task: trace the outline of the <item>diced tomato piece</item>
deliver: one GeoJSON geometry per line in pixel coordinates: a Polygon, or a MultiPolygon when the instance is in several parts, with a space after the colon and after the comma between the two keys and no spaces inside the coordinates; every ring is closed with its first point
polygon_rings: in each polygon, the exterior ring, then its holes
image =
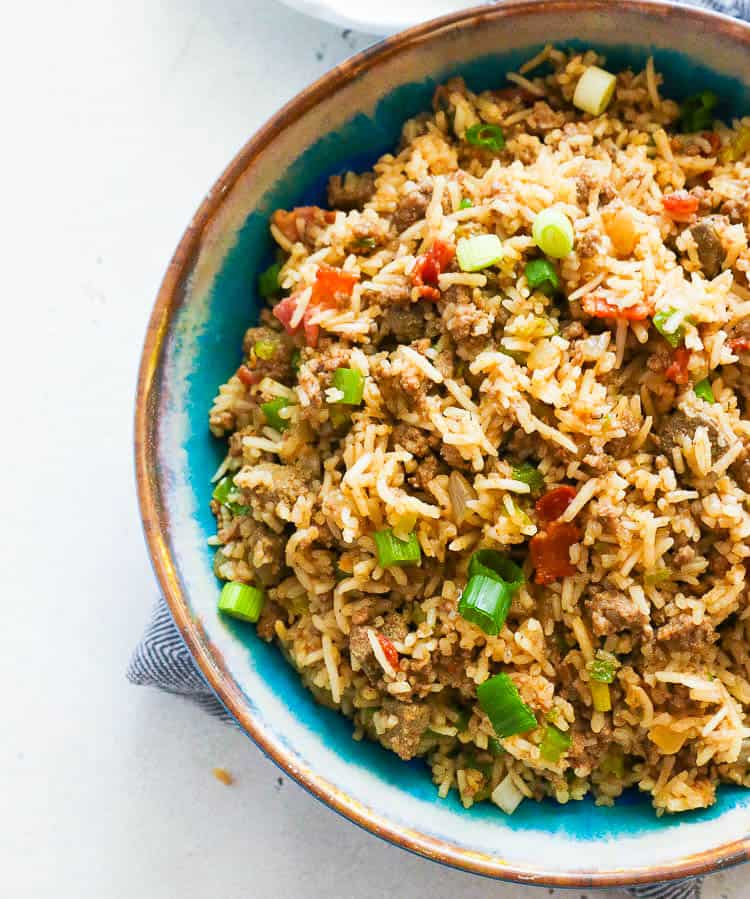
{"type": "Polygon", "coordinates": [[[335,221],[335,212],[328,210],[324,210],[316,206],[309,206],[305,207],[297,207],[291,210],[276,210],[271,217],[271,221],[289,241],[294,242],[303,239],[308,226],[312,223],[318,224],[321,228],[335,221]]]}
{"type": "Polygon", "coordinates": [[[253,371],[245,365],[241,365],[236,372],[238,379],[246,386],[252,386],[258,383],[261,379],[259,374],[253,371]]]}
{"type": "Polygon", "coordinates": [[[732,338],[727,341],[727,344],[734,353],[750,351],[750,337],[738,337],[736,338],[732,338]]]}
{"type": "Polygon", "coordinates": [[[400,664],[399,655],[391,640],[382,634],[378,633],[377,637],[386,658],[389,663],[394,669],[398,669],[400,664]]]}
{"type": "Polygon", "coordinates": [[[274,306],[272,311],[274,316],[280,321],[288,333],[294,333],[295,329],[290,328],[290,324],[297,306],[297,294],[293,294],[282,299],[274,306]]]}
{"type": "Polygon", "coordinates": [[[549,584],[563,577],[570,576],[576,572],[576,568],[570,560],[569,549],[580,540],[580,532],[577,526],[572,523],[551,522],[547,528],[534,536],[531,540],[529,545],[532,564],[535,570],[535,582],[539,584],[549,584]]]}
{"type": "Polygon", "coordinates": [[[690,357],[690,350],[684,347],[678,347],[672,351],[672,361],[665,371],[665,377],[670,380],[679,385],[684,385],[688,383],[688,365],[690,357]]]}
{"type": "Polygon", "coordinates": [[[535,508],[541,520],[545,523],[551,522],[556,520],[560,517],[570,504],[576,495],[576,490],[572,487],[568,485],[564,485],[555,488],[544,495],[536,502],[535,508]]]}
{"type": "Polygon", "coordinates": [[[313,288],[311,303],[317,306],[330,307],[341,305],[343,301],[348,300],[351,296],[354,286],[359,280],[359,276],[355,273],[348,272],[325,265],[321,265],[318,270],[313,288]]]}
{"type": "Polygon", "coordinates": [[[419,288],[420,296],[426,299],[435,300],[439,299],[440,295],[438,288],[438,279],[443,270],[445,270],[452,261],[455,255],[455,246],[437,239],[428,251],[418,257],[412,275],[413,284],[419,288]]]}
{"type": "Polygon", "coordinates": [[[644,303],[637,303],[628,307],[621,308],[609,302],[599,295],[589,293],[582,301],[583,309],[589,316],[597,318],[604,318],[623,319],[629,321],[641,321],[647,319],[652,311],[651,307],[644,303]]]}
{"type": "Polygon", "coordinates": [[[690,221],[697,211],[699,204],[699,199],[695,196],[691,195],[687,190],[682,189],[665,195],[662,200],[662,204],[665,212],[673,219],[677,221],[690,221]]]}

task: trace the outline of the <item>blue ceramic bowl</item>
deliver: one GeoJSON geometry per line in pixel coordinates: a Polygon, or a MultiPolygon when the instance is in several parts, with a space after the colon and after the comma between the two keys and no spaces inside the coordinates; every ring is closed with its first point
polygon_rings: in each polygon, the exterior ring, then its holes
{"type": "Polygon", "coordinates": [[[584,887],[659,880],[703,872],[745,859],[749,849],[750,791],[723,785],[711,810],[657,819],[647,797],[625,796],[614,809],[598,808],[589,800],[566,805],[526,802],[509,818],[488,803],[465,811],[454,795],[440,801],[423,762],[404,763],[377,745],[352,742],[350,721],[316,704],[278,650],[256,639],[254,628],[236,626],[216,614],[219,585],[212,574],[210,479],[225,451],[207,429],[207,413],[217,387],[238,367],[243,330],[259,311],[255,275],[272,260],[267,218],[275,208],[321,202],[327,176],[344,169],[365,167],[396,144],[403,120],[428,107],[435,85],[458,73],[476,90],[504,83],[504,76],[549,41],[580,48],[592,46],[606,53],[610,68],[642,67],[651,53],[665,78],[665,92],[676,97],[710,87],[721,97],[723,116],[750,112],[750,27],[713,14],[662,3],[600,0],[551,0],[545,3],[511,1],[434,21],[394,37],[339,66],[290,103],[256,134],[227,169],[192,220],[169,268],[153,311],[142,359],[137,406],[136,449],[141,511],[154,564],[173,616],[199,666],[225,706],[263,750],[310,791],[355,822],[403,847],[466,870],[517,881],[584,887]]]}

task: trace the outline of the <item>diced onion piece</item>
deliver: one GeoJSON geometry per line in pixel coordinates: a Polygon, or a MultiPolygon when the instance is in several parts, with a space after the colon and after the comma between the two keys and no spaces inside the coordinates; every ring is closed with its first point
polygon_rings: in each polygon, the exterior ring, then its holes
{"type": "Polygon", "coordinates": [[[457,260],[462,271],[467,272],[473,272],[480,271],[498,263],[503,258],[503,248],[500,239],[495,234],[486,234],[468,238],[459,239],[456,249],[457,260]]]}
{"type": "Polygon", "coordinates": [[[584,72],[577,84],[573,99],[573,105],[582,110],[594,116],[598,116],[602,114],[609,104],[613,96],[616,85],[616,76],[596,66],[590,66],[584,72]]]}
{"type": "Polygon", "coordinates": [[[609,684],[594,681],[590,681],[589,685],[592,696],[593,706],[596,712],[607,712],[611,710],[611,698],[609,684]]]}
{"type": "Polygon", "coordinates": [[[507,814],[511,816],[523,799],[524,796],[515,784],[509,773],[498,785],[492,792],[491,797],[492,801],[507,814]]]}
{"type": "Polygon", "coordinates": [[[448,491],[452,504],[455,520],[457,524],[463,523],[466,519],[470,511],[467,504],[477,498],[476,492],[466,479],[460,472],[453,470],[449,476],[448,491]]]}
{"type": "Polygon", "coordinates": [[[256,587],[238,582],[230,582],[225,584],[221,592],[218,607],[221,612],[237,619],[253,623],[257,622],[264,604],[265,598],[263,590],[256,587]]]}

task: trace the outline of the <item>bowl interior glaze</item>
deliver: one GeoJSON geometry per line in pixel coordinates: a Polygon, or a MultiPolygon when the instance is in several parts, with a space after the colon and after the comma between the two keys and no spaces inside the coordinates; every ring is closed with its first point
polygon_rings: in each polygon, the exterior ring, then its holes
{"type": "Polygon", "coordinates": [[[428,107],[435,86],[453,74],[463,75],[473,90],[505,84],[504,75],[542,48],[541,37],[572,48],[595,47],[606,54],[609,68],[642,67],[651,53],[664,77],[663,94],[676,98],[709,87],[722,97],[722,117],[750,112],[750,69],[747,65],[748,29],[718,16],[644,3],[591,2],[509,3],[416,28],[346,63],[290,104],[243,149],[201,207],[175,256],[157,302],[144,351],[137,416],[137,458],[142,512],[155,567],[177,623],[207,677],[227,707],[268,754],[324,801],[374,832],[425,855],[481,873],[530,882],[584,886],[663,879],[743,859],[750,815],[750,792],[730,786],[720,787],[715,807],[676,818],[656,818],[647,797],[626,794],[613,809],[596,807],[590,799],[564,805],[526,802],[509,819],[488,803],[465,811],[454,794],[440,801],[423,762],[404,763],[375,744],[352,742],[350,721],[316,704],[278,650],[257,639],[254,629],[221,619],[215,610],[219,586],[212,573],[210,480],[226,449],[208,433],[207,414],[217,388],[239,365],[243,330],[256,318],[260,305],[254,278],[273,258],[267,223],[273,209],[323,202],[326,177],[347,168],[362,169],[396,145],[404,119],[428,107]]]}

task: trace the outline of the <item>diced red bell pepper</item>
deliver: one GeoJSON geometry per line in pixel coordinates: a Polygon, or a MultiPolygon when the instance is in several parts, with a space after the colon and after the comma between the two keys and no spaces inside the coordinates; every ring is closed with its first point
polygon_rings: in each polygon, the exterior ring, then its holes
{"type": "Polygon", "coordinates": [[[535,508],[542,522],[546,523],[554,521],[560,517],[570,504],[576,495],[576,490],[571,486],[567,485],[563,485],[555,488],[544,495],[536,502],[535,508]]]}
{"type": "Polygon", "coordinates": [[[311,303],[319,307],[332,307],[340,305],[351,297],[353,289],[360,277],[356,274],[322,264],[318,269],[311,299],[311,303]]]}
{"type": "Polygon", "coordinates": [[[394,669],[398,669],[400,664],[399,654],[390,639],[378,632],[377,637],[378,641],[388,662],[394,669]]]}
{"type": "Polygon", "coordinates": [[[692,195],[686,190],[682,189],[665,195],[662,199],[662,203],[664,210],[673,220],[684,222],[690,221],[697,211],[699,206],[699,200],[697,196],[692,195]]]}
{"type": "Polygon", "coordinates": [[[302,328],[307,345],[316,347],[320,330],[319,325],[311,322],[315,312],[323,308],[331,308],[342,303],[351,296],[352,291],[359,278],[356,274],[322,265],[318,270],[310,299],[300,322],[296,327],[290,326],[297,307],[299,294],[295,293],[279,301],[273,309],[273,314],[282,324],[288,333],[295,334],[302,328]]]}
{"type": "Polygon", "coordinates": [[[570,562],[569,548],[579,541],[581,536],[578,527],[572,523],[553,522],[532,538],[529,545],[532,564],[535,570],[535,582],[544,585],[549,584],[563,577],[570,576],[576,572],[576,567],[570,562]]]}
{"type": "Polygon", "coordinates": [[[665,371],[665,377],[670,380],[679,385],[683,385],[687,384],[689,379],[688,372],[688,365],[690,357],[690,350],[684,347],[678,347],[672,351],[672,361],[665,371]]]}
{"type": "Polygon", "coordinates": [[[443,270],[445,270],[452,261],[455,255],[455,246],[440,240],[436,240],[427,252],[418,257],[412,274],[413,284],[419,288],[420,296],[430,300],[438,300],[440,296],[438,288],[438,279],[443,270]]]}
{"type": "Polygon", "coordinates": [[[289,241],[295,242],[304,238],[307,228],[311,223],[315,223],[322,227],[335,221],[335,212],[328,210],[324,210],[316,206],[307,206],[305,207],[297,207],[291,210],[276,210],[271,217],[271,221],[284,235],[289,241]]]}
{"type": "Polygon", "coordinates": [[[727,340],[727,344],[734,353],[750,351],[750,337],[738,337],[727,340]]]}
{"type": "Polygon", "coordinates": [[[610,303],[601,296],[594,294],[588,294],[582,301],[584,311],[590,316],[596,318],[604,318],[623,319],[629,321],[641,321],[647,319],[652,311],[651,306],[640,302],[630,306],[622,308],[610,303]]]}
{"type": "Polygon", "coordinates": [[[252,386],[258,383],[261,379],[260,374],[243,365],[241,365],[236,372],[238,379],[246,386],[252,386]]]}

